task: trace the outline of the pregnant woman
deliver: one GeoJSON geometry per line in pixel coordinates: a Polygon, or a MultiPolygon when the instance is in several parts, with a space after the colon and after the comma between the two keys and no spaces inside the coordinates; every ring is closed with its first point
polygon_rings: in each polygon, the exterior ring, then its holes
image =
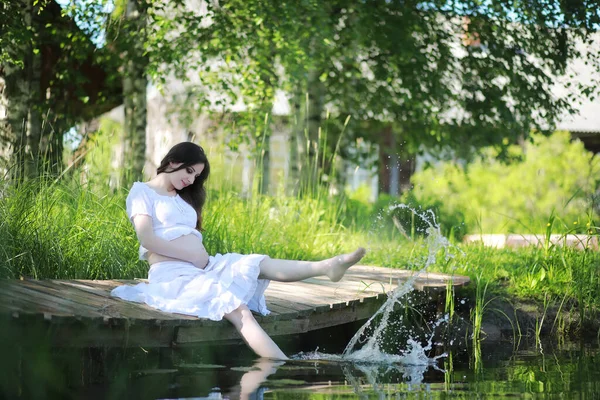
{"type": "Polygon", "coordinates": [[[202,210],[206,197],[205,183],[211,170],[203,148],[191,142],[183,142],[174,146],[163,159],[154,178],[147,182],[135,182],[127,198],[127,214],[134,227],[140,243],[139,256],[150,264],[147,283],[141,283],[134,286],[123,285],[113,289],[112,295],[128,301],[140,302],[166,312],[178,313],[216,320],[226,319],[231,322],[251,349],[259,356],[276,359],[287,359],[285,355],[254,319],[252,311],[265,315],[269,313],[265,303],[264,292],[270,280],[289,282],[297,281],[320,275],[328,276],[332,281],[340,280],[348,268],[358,262],[365,254],[365,249],[360,248],[351,253],[316,262],[273,259],[265,255],[252,254],[246,255],[232,253],[209,256],[202,243],[202,210]]]}

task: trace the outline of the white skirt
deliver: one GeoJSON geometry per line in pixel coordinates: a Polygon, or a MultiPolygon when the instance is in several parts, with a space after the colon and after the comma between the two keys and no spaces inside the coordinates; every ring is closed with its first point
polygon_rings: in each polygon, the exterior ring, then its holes
{"type": "Polygon", "coordinates": [[[196,268],[193,264],[182,261],[167,261],[153,264],[149,270],[148,283],[141,283],[133,286],[123,285],[112,290],[111,295],[128,301],[143,303],[165,312],[185,314],[217,321],[222,319],[224,315],[233,311],[243,304],[247,305],[250,309],[263,315],[269,314],[263,293],[271,281],[258,278],[260,271],[259,265],[266,255],[243,255],[234,253],[222,254],[210,256],[208,265],[203,269],[196,268]]]}

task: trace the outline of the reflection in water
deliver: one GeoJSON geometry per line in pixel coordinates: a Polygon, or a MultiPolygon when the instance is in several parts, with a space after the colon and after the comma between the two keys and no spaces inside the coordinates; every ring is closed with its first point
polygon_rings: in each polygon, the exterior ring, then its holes
{"type": "MultiPolygon", "coordinates": [[[[298,399],[311,398],[316,393],[332,396],[357,396],[361,398],[421,398],[426,392],[426,398],[436,399],[455,398],[479,398],[483,396],[515,397],[541,395],[535,398],[570,398],[595,399],[600,391],[600,367],[597,344],[593,349],[583,346],[566,349],[553,349],[552,356],[542,354],[534,348],[512,352],[511,343],[495,343],[476,350],[480,355],[478,365],[472,365],[473,353],[462,351],[456,354],[450,353],[443,360],[444,369],[434,366],[366,364],[327,360],[327,355],[315,355],[326,359],[312,362],[314,370],[307,383],[301,387],[273,388],[265,392],[265,397],[298,399]],[[326,384],[318,376],[329,375],[337,368],[339,376],[336,381],[326,384]]],[[[292,360],[286,368],[296,365],[306,365],[305,370],[309,369],[310,360],[292,360]]],[[[269,386],[269,380],[264,385],[269,386]]]]}
{"type": "Polygon", "coordinates": [[[111,399],[134,398],[154,399],[197,398],[298,399],[344,397],[381,398],[470,398],[495,395],[500,397],[539,394],[544,398],[572,398],[593,399],[600,391],[600,358],[597,345],[593,348],[586,344],[555,348],[546,343],[543,355],[534,346],[529,350],[514,351],[511,343],[497,343],[474,349],[448,349],[448,356],[439,360],[436,364],[416,365],[351,362],[341,356],[315,352],[297,354],[297,358],[284,363],[263,359],[255,360],[245,347],[229,345],[216,348],[196,347],[173,349],[55,349],[38,346],[19,346],[5,341],[0,360],[0,399],[111,399]]]}
{"type": "Polygon", "coordinates": [[[267,377],[275,373],[279,367],[285,364],[285,362],[266,359],[259,359],[254,363],[253,367],[243,374],[238,385],[231,390],[228,397],[237,398],[244,400],[249,399],[255,399],[262,398],[262,389],[265,389],[261,386],[267,379],[267,377]]]}

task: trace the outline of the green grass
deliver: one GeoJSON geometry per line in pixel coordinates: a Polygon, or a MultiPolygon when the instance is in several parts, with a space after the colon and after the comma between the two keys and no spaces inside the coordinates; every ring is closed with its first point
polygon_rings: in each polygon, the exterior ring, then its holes
{"type": "MultiPolygon", "coordinates": [[[[26,182],[17,187],[8,187],[0,200],[0,278],[84,278],[93,279],[145,277],[147,269],[146,264],[137,260],[137,242],[134,231],[125,214],[125,191],[111,192],[108,187],[96,188],[78,184],[68,178],[57,181],[40,179],[26,182]]],[[[209,191],[209,200],[204,213],[205,245],[211,254],[231,252],[268,254],[275,258],[316,259],[332,255],[355,246],[349,241],[347,229],[337,222],[340,211],[339,206],[324,197],[312,199],[257,197],[246,200],[229,191],[209,191]]]]}
{"type": "MultiPolygon", "coordinates": [[[[71,177],[55,181],[41,179],[6,188],[0,200],[0,278],[73,278],[100,279],[146,277],[147,265],[137,259],[137,239],[124,211],[125,191],[111,192],[108,187],[93,187],[77,184],[71,177]]],[[[379,212],[377,218],[366,213],[351,215],[344,199],[320,194],[312,198],[266,197],[255,195],[249,199],[243,199],[234,192],[220,188],[210,191],[205,213],[204,242],[210,254],[231,252],[267,254],[274,258],[319,259],[363,245],[370,251],[362,263],[394,268],[421,269],[427,256],[427,243],[413,218],[406,218],[413,226],[405,226],[402,233],[379,212]]],[[[473,284],[473,303],[482,307],[475,311],[478,322],[490,298],[501,297],[533,300],[545,308],[550,304],[559,305],[563,313],[577,309],[582,324],[597,317],[600,303],[600,252],[587,250],[583,251],[555,246],[501,250],[475,245],[457,244],[450,249],[453,257],[443,257],[441,252],[430,270],[471,276],[473,284]]]]}
{"type": "Polygon", "coordinates": [[[50,278],[76,278],[101,279],[140,276],[147,268],[141,263],[136,261],[136,240],[123,213],[123,194],[101,195],[72,181],[60,181],[56,183],[50,180],[41,179],[26,182],[16,187],[9,187],[0,199],[0,278],[28,277],[37,279],[50,278]]]}

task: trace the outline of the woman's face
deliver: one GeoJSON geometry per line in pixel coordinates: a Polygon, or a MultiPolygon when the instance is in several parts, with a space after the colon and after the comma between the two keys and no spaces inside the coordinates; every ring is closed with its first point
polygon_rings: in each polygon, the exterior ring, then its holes
{"type": "MultiPolygon", "coordinates": [[[[198,163],[181,169],[168,174],[171,183],[176,190],[180,190],[188,186],[193,184],[195,180],[199,177],[205,166],[203,163],[198,163]]],[[[183,163],[170,163],[171,169],[176,169],[180,167],[183,163]]]]}

